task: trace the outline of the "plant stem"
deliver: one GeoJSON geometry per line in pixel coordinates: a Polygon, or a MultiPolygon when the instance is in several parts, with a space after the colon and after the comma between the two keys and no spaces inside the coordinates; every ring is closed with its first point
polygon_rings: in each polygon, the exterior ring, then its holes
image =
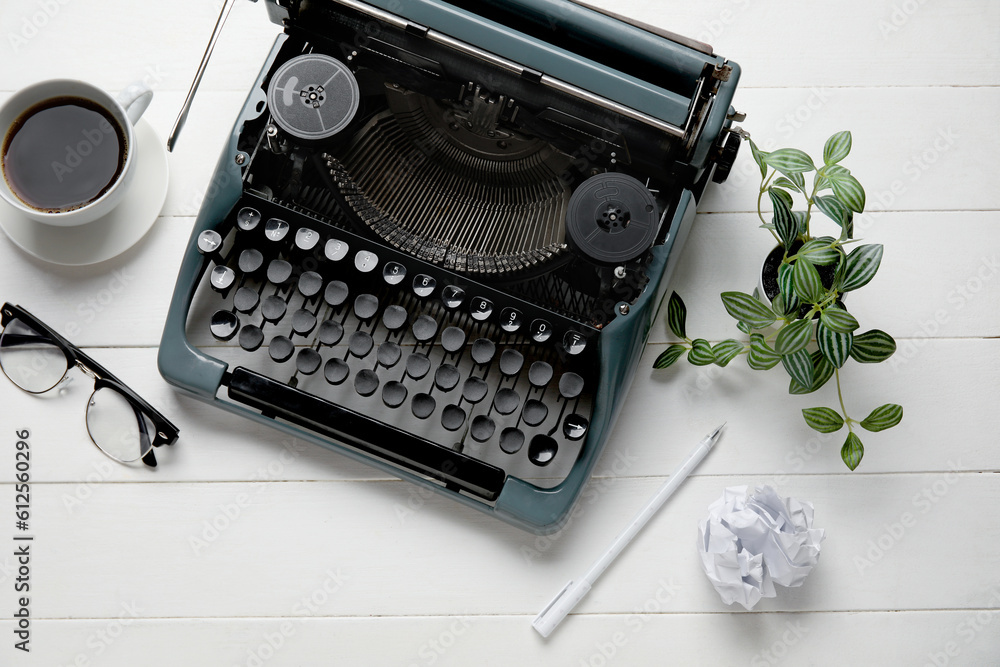
{"type": "MultiPolygon", "coordinates": [[[[758,216],[761,222],[766,225],[768,224],[763,217],[762,210],[762,199],[763,195],[767,190],[768,185],[777,172],[773,171],[770,175],[762,181],[761,187],[758,195],[757,206],[757,210],[758,216]]],[[[779,245],[781,244],[781,240],[775,232],[774,230],[768,229],[779,245]]]]}
{"type": "Polygon", "coordinates": [[[839,374],[839,369],[834,369],[837,386],[838,397],[844,418],[850,432],[853,432],[852,424],[854,420],[849,417],[847,413],[843,398],[839,374]]]}

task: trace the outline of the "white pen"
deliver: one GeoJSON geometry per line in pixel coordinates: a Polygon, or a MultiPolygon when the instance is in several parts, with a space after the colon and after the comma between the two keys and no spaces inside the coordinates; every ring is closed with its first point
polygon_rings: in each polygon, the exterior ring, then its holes
{"type": "Polygon", "coordinates": [[[724,423],[701,441],[682,464],[659,490],[646,506],[640,511],[614,541],[606,552],[595,561],[584,576],[577,580],[571,580],[539,614],[531,624],[543,637],[547,637],[590,590],[592,586],[608,567],[682,483],[701,462],[718,440],[725,425],[724,423]]]}

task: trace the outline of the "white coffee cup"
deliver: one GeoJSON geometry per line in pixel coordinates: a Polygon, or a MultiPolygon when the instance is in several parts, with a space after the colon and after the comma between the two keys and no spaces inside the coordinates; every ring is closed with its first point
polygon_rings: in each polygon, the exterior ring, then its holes
{"type": "MultiPolygon", "coordinates": [[[[6,173],[0,173],[0,196],[21,213],[36,221],[55,226],[77,226],[96,220],[106,215],[121,202],[134,176],[137,148],[134,127],[150,103],[153,94],[149,87],[140,82],[131,84],[120,93],[117,99],[102,89],[83,81],[67,79],[56,79],[36,83],[17,92],[0,107],[0,146],[6,146],[13,123],[34,106],[53,98],[70,97],[81,98],[102,108],[119,126],[125,139],[125,158],[117,178],[99,197],[78,207],[67,210],[47,211],[36,208],[21,200],[10,186],[6,173]]],[[[0,172],[5,168],[0,164],[0,172]]]]}

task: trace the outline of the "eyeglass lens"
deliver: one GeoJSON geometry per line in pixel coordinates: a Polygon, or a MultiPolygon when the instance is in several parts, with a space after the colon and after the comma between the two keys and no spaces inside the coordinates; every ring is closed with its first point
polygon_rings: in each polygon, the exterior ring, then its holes
{"type": "Polygon", "coordinates": [[[87,411],[87,427],[93,442],[108,455],[121,462],[127,463],[139,460],[149,452],[152,446],[152,437],[155,432],[155,427],[147,417],[137,410],[133,406],[122,394],[110,387],[103,387],[94,391],[89,400],[87,411]]]}
{"type": "Polygon", "coordinates": [[[25,391],[32,393],[43,393],[58,385],[68,370],[67,360],[61,348],[51,341],[47,335],[36,330],[16,317],[6,325],[0,337],[0,367],[12,382],[25,391]]]}

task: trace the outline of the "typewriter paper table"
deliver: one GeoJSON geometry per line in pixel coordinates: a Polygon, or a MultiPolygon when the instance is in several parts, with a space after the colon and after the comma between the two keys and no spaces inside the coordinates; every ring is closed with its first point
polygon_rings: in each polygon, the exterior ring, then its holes
{"type": "MultiPolygon", "coordinates": [[[[851,307],[863,324],[885,328],[901,345],[889,364],[851,368],[845,387],[855,412],[892,400],[907,410],[900,427],[868,437],[860,471],[848,473],[839,458],[839,439],[815,437],[797,415],[815,399],[787,397],[781,374],[755,374],[739,363],[725,370],[684,366],[654,373],[649,367],[671,338],[661,321],[654,329],[628,402],[570,526],[554,536],[536,537],[379,472],[174,393],[155,371],[156,348],[180,259],[222,144],[276,33],[258,4],[237,3],[170,164],[170,190],[160,220],[126,255],[97,266],[75,269],[46,266],[0,237],[0,297],[25,307],[92,354],[179,425],[182,437],[154,471],[115,466],[89,443],[82,418],[89,387],[81,375],[59,396],[37,399],[0,384],[0,665],[836,665],[1000,665],[1000,410],[1000,201],[996,110],[1000,104],[1000,8],[989,2],[766,5],[742,2],[675,3],[593,0],[604,7],[709,43],[744,67],[735,106],[749,115],[745,127],[765,146],[792,145],[816,153],[834,130],[854,131],[851,166],[868,189],[868,212],[857,222],[865,239],[887,247],[881,272],[851,307]],[[726,485],[775,483],[782,493],[812,501],[827,537],[819,565],[801,589],[784,590],[751,613],[724,607],[700,570],[694,545],[697,522],[726,485]],[[542,641],[529,622],[567,579],[581,572],[703,436],[723,420],[730,426],[716,450],[551,638],[542,641]],[[14,462],[15,430],[31,429],[31,653],[15,651],[14,462]]],[[[143,77],[157,92],[146,118],[165,139],[214,24],[218,3],[62,3],[13,0],[0,13],[0,100],[37,79],[77,76],[114,90],[143,77]]],[[[752,287],[755,264],[769,244],[754,222],[755,167],[744,151],[728,183],[707,195],[672,285],[689,304],[689,329],[717,342],[736,333],[717,293],[752,287]]]]}

